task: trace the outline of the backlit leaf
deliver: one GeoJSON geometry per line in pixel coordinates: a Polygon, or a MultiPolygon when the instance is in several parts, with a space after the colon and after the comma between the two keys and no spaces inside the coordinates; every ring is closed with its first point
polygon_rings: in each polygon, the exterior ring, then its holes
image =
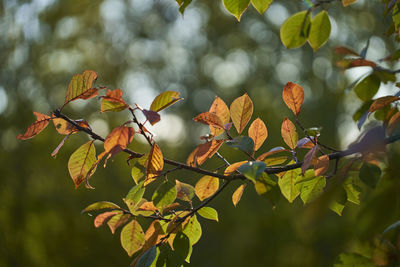
{"type": "Polygon", "coordinates": [[[74,75],[69,84],[66,95],[65,100],[64,106],[68,103],[77,99],[88,99],[96,96],[97,94],[97,90],[96,88],[92,88],[92,86],[94,82],[97,78],[98,77],[96,72],[89,70],[85,70],[82,74],[78,74],[74,75]]]}
{"type": "Polygon", "coordinates": [[[197,165],[202,165],[207,159],[212,157],[219,149],[221,146],[225,141],[225,140],[221,139],[223,140],[213,140],[205,143],[198,146],[198,149],[196,153],[195,158],[197,165]]]}
{"type": "Polygon", "coordinates": [[[140,225],[136,220],[132,220],[131,222],[124,226],[124,227],[121,232],[121,242],[122,246],[125,250],[129,256],[131,256],[136,252],[140,250],[143,246],[145,241],[145,236],[143,231],[140,225]]]}
{"type": "Polygon", "coordinates": [[[236,207],[239,201],[240,201],[243,194],[244,190],[246,186],[246,184],[243,184],[239,186],[235,191],[232,196],[232,201],[235,207],[236,207]]]}
{"type": "Polygon", "coordinates": [[[104,145],[105,152],[110,154],[110,156],[112,156],[118,153],[124,149],[132,142],[135,131],[132,127],[122,126],[120,126],[116,128],[105,138],[104,145]]]}
{"type": "Polygon", "coordinates": [[[122,90],[118,89],[114,89],[116,90],[107,90],[106,94],[107,95],[102,97],[101,106],[101,112],[112,111],[117,112],[126,109],[129,105],[123,100],[122,95],[122,90]]]}
{"type": "Polygon", "coordinates": [[[223,129],[224,125],[216,114],[208,112],[204,112],[192,119],[197,122],[198,122],[215,127],[223,129]]]}
{"type": "Polygon", "coordinates": [[[396,113],[390,118],[390,119],[388,123],[388,134],[391,135],[396,127],[397,127],[400,121],[400,111],[396,113]]]}
{"type": "Polygon", "coordinates": [[[48,124],[51,117],[37,112],[33,112],[33,113],[36,117],[36,121],[28,127],[25,133],[23,134],[18,134],[17,138],[21,140],[24,140],[32,138],[38,134],[47,127],[48,124]]]}
{"type": "Polygon", "coordinates": [[[177,198],[182,200],[185,201],[191,202],[191,201],[195,194],[195,190],[193,186],[189,184],[180,182],[181,181],[176,180],[176,186],[177,194],[177,198]]]}
{"type": "Polygon", "coordinates": [[[207,198],[211,196],[218,190],[219,186],[219,179],[211,176],[204,176],[196,183],[195,188],[195,192],[197,197],[202,201],[207,198]]]}
{"type": "Polygon", "coordinates": [[[328,170],[330,161],[328,155],[323,155],[319,157],[318,157],[315,164],[314,163],[314,168],[315,176],[319,176],[322,175],[328,170]]]}
{"type": "Polygon", "coordinates": [[[206,219],[214,220],[218,222],[218,212],[214,209],[210,207],[204,207],[197,211],[197,212],[200,216],[206,219]]]}
{"type": "Polygon", "coordinates": [[[141,179],[144,175],[140,169],[136,167],[132,167],[131,172],[131,176],[135,182],[137,185],[141,179]]]}
{"type": "Polygon", "coordinates": [[[352,177],[348,177],[350,178],[347,178],[343,185],[344,190],[345,189],[347,196],[347,200],[355,204],[360,204],[360,200],[359,198],[360,192],[355,188],[352,177]]]}
{"type": "MultiPolygon", "coordinates": [[[[78,129],[73,125],[62,118],[57,118],[53,116],[52,121],[58,133],[64,135],[69,135],[69,134],[78,132],[78,129]]],[[[87,121],[83,120],[75,120],[75,121],[80,127],[91,129],[87,121]]]]}
{"type": "Polygon", "coordinates": [[[105,209],[119,209],[121,208],[117,205],[113,203],[105,201],[100,201],[102,202],[97,202],[90,205],[85,208],[81,213],[83,213],[91,211],[95,211],[105,209]]]}
{"type": "Polygon", "coordinates": [[[376,75],[372,74],[362,80],[354,87],[354,91],[359,98],[364,101],[367,101],[373,98],[373,97],[377,92],[380,86],[380,80],[376,75]]]}
{"type": "Polygon", "coordinates": [[[158,175],[160,174],[163,169],[164,165],[164,161],[162,152],[158,145],[154,144],[151,149],[148,157],[147,164],[147,172],[146,176],[145,185],[149,184],[150,183],[155,180],[158,175]]]}
{"type": "Polygon", "coordinates": [[[314,146],[313,148],[308,151],[304,158],[304,160],[302,166],[301,165],[302,174],[304,174],[304,173],[312,163],[315,157],[315,155],[318,150],[318,146],[314,146]]]}
{"type": "Polygon", "coordinates": [[[201,236],[202,232],[201,226],[197,219],[196,215],[193,215],[189,220],[182,232],[188,237],[192,246],[197,243],[201,236]]]}
{"type": "Polygon", "coordinates": [[[339,47],[335,47],[335,50],[334,48],[336,54],[341,55],[353,55],[359,57],[360,55],[356,52],[346,47],[338,46],[339,47]]]}
{"type": "Polygon", "coordinates": [[[143,196],[145,192],[145,187],[143,186],[143,182],[140,182],[140,183],[132,187],[125,198],[125,202],[131,212],[133,212],[135,211],[143,196]]]}
{"type": "Polygon", "coordinates": [[[154,211],[158,210],[154,205],[152,201],[147,201],[142,203],[141,203],[138,208],[137,210],[140,211],[154,211]]]}
{"type": "Polygon", "coordinates": [[[298,183],[300,187],[300,193],[301,191],[300,197],[302,200],[304,204],[306,204],[312,201],[318,197],[323,191],[323,190],[326,185],[326,178],[322,176],[318,176],[311,179],[298,183]]]}
{"type": "Polygon", "coordinates": [[[95,147],[93,143],[95,141],[89,141],[78,148],[70,157],[68,163],[68,169],[71,177],[74,183],[76,188],[84,181],[86,177],[92,175],[94,171],[93,165],[96,163],[96,154],[95,147]]]}
{"type": "Polygon", "coordinates": [[[284,141],[292,150],[296,148],[298,139],[298,136],[295,125],[287,118],[285,118],[282,124],[281,129],[281,135],[284,141]]]}
{"type": "Polygon", "coordinates": [[[263,196],[261,195],[266,195],[267,192],[273,189],[273,188],[276,184],[276,182],[269,177],[266,173],[263,173],[256,181],[254,184],[255,189],[258,195],[263,196]]]}
{"type": "Polygon", "coordinates": [[[196,155],[199,149],[199,147],[196,147],[190,154],[187,159],[186,162],[187,165],[195,167],[197,166],[196,155]]]}
{"type": "Polygon", "coordinates": [[[308,42],[315,52],[316,51],[326,43],[329,38],[331,30],[331,25],[330,20],[328,14],[324,9],[311,20],[310,33],[309,31],[308,42]]]}
{"type": "MultiPolygon", "coordinates": [[[[223,126],[230,122],[230,114],[229,109],[225,103],[221,98],[217,97],[216,97],[209,110],[209,112],[214,114],[218,116],[223,126]]],[[[210,131],[211,135],[216,136],[224,132],[224,129],[221,129],[219,126],[217,127],[210,125],[210,131]]]]}
{"type": "Polygon", "coordinates": [[[274,157],[268,158],[263,161],[263,162],[268,165],[266,166],[280,165],[286,162],[289,158],[290,157],[284,156],[280,156],[278,157],[274,157]]]}
{"type": "Polygon", "coordinates": [[[331,203],[329,207],[330,209],[340,216],[342,215],[342,212],[345,206],[345,205],[342,204],[336,201],[335,201],[331,203]]]}
{"type": "Polygon", "coordinates": [[[154,220],[150,225],[146,231],[145,236],[145,243],[143,247],[143,250],[146,250],[153,246],[155,246],[160,240],[165,233],[160,223],[160,221],[156,220],[154,220]]]}
{"type": "Polygon", "coordinates": [[[251,2],[254,7],[260,14],[263,14],[268,8],[273,1],[274,0],[251,0],[251,2]]]}
{"type": "Polygon", "coordinates": [[[369,108],[369,112],[373,112],[375,111],[383,108],[395,101],[400,100],[400,97],[396,96],[385,96],[383,97],[382,97],[375,99],[371,106],[369,108]]]}
{"type": "Polygon", "coordinates": [[[236,17],[239,22],[240,20],[242,15],[245,10],[246,10],[250,3],[250,0],[223,0],[223,3],[225,7],[230,13],[236,17]]]}
{"type": "Polygon", "coordinates": [[[249,161],[239,161],[241,162],[237,162],[230,165],[225,169],[224,174],[225,175],[227,176],[232,174],[235,173],[236,170],[242,165],[248,162],[249,161]]]}
{"type": "Polygon", "coordinates": [[[276,147],[269,150],[269,151],[264,153],[258,157],[257,156],[257,160],[263,160],[267,157],[274,154],[286,151],[288,150],[283,147],[276,147]]]}
{"type": "Polygon", "coordinates": [[[235,149],[241,150],[242,151],[248,155],[251,155],[254,150],[254,143],[253,139],[247,136],[238,136],[233,139],[226,142],[227,145],[235,149]]]}
{"type": "Polygon", "coordinates": [[[264,162],[260,161],[251,161],[241,165],[238,169],[238,171],[245,175],[246,178],[254,182],[259,178],[264,171],[266,167],[266,165],[264,162]]]}
{"type": "Polygon", "coordinates": [[[293,112],[297,117],[300,112],[301,108],[301,106],[304,101],[304,92],[303,88],[299,85],[291,82],[288,82],[284,87],[282,96],[285,103],[293,112]]]}
{"type": "Polygon", "coordinates": [[[296,181],[297,177],[301,174],[301,170],[299,167],[298,169],[290,170],[285,173],[278,181],[278,184],[284,197],[291,203],[295,200],[300,193],[298,184],[296,186],[296,181]]]}
{"type": "Polygon", "coordinates": [[[240,97],[236,98],[232,103],[230,107],[230,115],[233,123],[239,134],[242,132],[250,120],[253,112],[253,104],[250,98],[247,94],[245,94],[240,97]]]}
{"type": "Polygon", "coordinates": [[[167,206],[172,203],[173,203],[177,196],[177,191],[174,183],[168,182],[164,182],[157,188],[152,197],[152,200],[154,204],[157,208],[161,209],[167,206]]]}
{"type": "MultiPolygon", "coordinates": [[[[376,267],[376,266],[371,260],[371,259],[356,253],[341,253],[336,261],[336,262],[333,267],[360,267],[358,266],[367,267],[376,267]]],[[[345,1],[347,0],[343,0],[341,1],[345,1]]]]}
{"type": "Polygon", "coordinates": [[[254,143],[254,151],[257,151],[262,145],[266,139],[268,135],[268,132],[266,127],[263,121],[259,118],[258,118],[254,120],[250,126],[248,132],[248,136],[253,139],[254,143]]]}
{"type": "Polygon", "coordinates": [[[107,224],[109,227],[113,235],[117,229],[127,223],[131,216],[130,214],[120,213],[115,215],[110,219],[108,220],[107,224]]]}
{"type": "Polygon", "coordinates": [[[105,223],[115,215],[122,212],[123,211],[108,211],[110,212],[105,212],[98,215],[96,217],[94,221],[94,226],[97,228],[101,226],[105,223]]]}
{"type": "Polygon", "coordinates": [[[347,6],[356,2],[358,0],[342,0],[342,2],[343,6],[347,6]]]}
{"type": "Polygon", "coordinates": [[[150,107],[150,110],[157,112],[158,112],[170,106],[183,99],[179,97],[179,92],[171,91],[167,91],[160,93],[153,101],[150,107]]]}
{"type": "Polygon", "coordinates": [[[310,13],[306,11],[302,11],[293,15],[286,20],[282,25],[280,29],[280,37],[283,44],[288,48],[296,48],[304,45],[307,40],[309,34],[310,24],[310,13]]]}

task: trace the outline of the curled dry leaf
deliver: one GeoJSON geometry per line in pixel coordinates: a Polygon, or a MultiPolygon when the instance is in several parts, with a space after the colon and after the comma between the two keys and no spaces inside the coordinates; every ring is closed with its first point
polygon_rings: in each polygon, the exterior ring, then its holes
{"type": "Polygon", "coordinates": [[[253,104],[250,98],[247,94],[245,94],[240,97],[236,98],[232,103],[230,107],[230,113],[232,120],[233,123],[239,134],[242,132],[250,120],[253,112],[253,104]]]}
{"type": "Polygon", "coordinates": [[[394,102],[400,99],[400,97],[396,96],[386,96],[378,98],[370,105],[369,112],[373,112],[377,110],[381,109],[385,107],[393,102],[394,102]]]}
{"type": "Polygon", "coordinates": [[[259,118],[258,118],[254,120],[250,126],[248,132],[248,136],[253,139],[254,143],[254,151],[257,151],[262,145],[266,139],[268,135],[268,132],[264,122],[259,118]]]}
{"type": "MultiPolygon", "coordinates": [[[[214,114],[217,115],[225,129],[225,125],[229,123],[230,119],[230,114],[229,109],[226,104],[221,98],[217,97],[216,97],[209,110],[209,112],[214,114]]],[[[213,136],[217,136],[224,132],[224,129],[221,129],[218,125],[218,127],[211,125],[210,126],[210,132],[213,136]]]]}
{"type": "Polygon", "coordinates": [[[293,112],[297,117],[300,112],[301,108],[301,106],[304,101],[304,92],[303,88],[299,85],[291,82],[288,82],[285,86],[283,92],[283,99],[285,103],[293,112]]]}
{"type": "Polygon", "coordinates": [[[98,77],[96,72],[89,70],[85,70],[82,74],[78,74],[74,75],[69,84],[66,95],[65,100],[63,107],[70,102],[79,99],[89,99],[97,96],[98,90],[97,88],[92,88],[93,83],[98,77]]]}
{"type": "Polygon", "coordinates": [[[324,174],[328,170],[330,161],[328,155],[323,155],[319,157],[318,158],[315,164],[314,165],[314,170],[315,176],[319,176],[324,174]]]}
{"type": "Polygon", "coordinates": [[[157,144],[154,144],[151,149],[147,160],[146,169],[147,170],[146,179],[144,185],[146,185],[154,181],[156,178],[161,172],[164,166],[164,162],[163,155],[161,150],[157,144]]]}
{"type": "Polygon", "coordinates": [[[117,112],[125,109],[129,106],[124,100],[122,97],[122,90],[118,89],[114,89],[116,90],[107,90],[106,94],[107,95],[102,97],[101,108],[101,112],[112,111],[117,112]]]}
{"type": "Polygon", "coordinates": [[[199,149],[199,147],[196,147],[190,154],[187,159],[186,162],[186,164],[190,166],[195,167],[197,166],[197,163],[196,156],[199,149]]]}
{"type": "Polygon", "coordinates": [[[208,112],[204,112],[192,119],[197,122],[198,122],[215,127],[223,129],[224,128],[224,124],[222,123],[220,119],[216,114],[208,112]]]}
{"type": "Polygon", "coordinates": [[[282,124],[281,129],[281,135],[284,141],[292,150],[296,148],[297,146],[298,136],[295,125],[287,118],[285,118],[282,124]]]}
{"type": "Polygon", "coordinates": [[[236,207],[239,201],[240,201],[243,194],[244,190],[246,186],[246,184],[243,184],[239,186],[235,191],[232,196],[232,201],[235,207],[236,207]]]}
{"type": "Polygon", "coordinates": [[[51,117],[41,113],[35,112],[32,113],[36,116],[36,121],[28,127],[25,133],[23,134],[18,134],[17,138],[20,140],[24,140],[32,138],[38,134],[47,127],[48,124],[51,119],[51,117]]]}

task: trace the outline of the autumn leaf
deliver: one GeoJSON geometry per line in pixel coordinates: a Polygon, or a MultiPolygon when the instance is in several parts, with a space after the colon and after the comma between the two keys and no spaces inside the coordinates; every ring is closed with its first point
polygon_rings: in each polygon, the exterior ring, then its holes
{"type": "Polygon", "coordinates": [[[257,156],[257,160],[261,161],[265,159],[265,158],[274,154],[286,151],[288,150],[283,147],[279,147],[281,146],[277,147],[271,149],[267,152],[264,153],[258,157],[257,156]]]}
{"type": "Polygon", "coordinates": [[[373,112],[377,110],[381,109],[385,107],[393,102],[394,102],[400,99],[400,97],[396,96],[386,96],[375,99],[374,101],[371,105],[369,109],[369,112],[373,112]]]}
{"type": "Polygon", "coordinates": [[[343,59],[336,62],[336,65],[344,70],[355,67],[368,66],[374,68],[376,67],[376,63],[362,58],[357,58],[359,59],[343,59]]]}
{"type": "Polygon", "coordinates": [[[198,122],[215,127],[223,129],[224,127],[224,126],[220,119],[216,114],[208,112],[204,112],[192,119],[197,122],[198,122]]]}
{"type": "Polygon", "coordinates": [[[296,148],[298,139],[298,136],[295,125],[287,118],[285,118],[282,124],[281,131],[281,135],[284,141],[292,150],[296,148]]]}
{"type": "Polygon", "coordinates": [[[199,149],[199,147],[196,147],[189,155],[186,161],[186,164],[193,167],[196,167],[197,165],[196,155],[199,149]]]}
{"type": "Polygon", "coordinates": [[[156,245],[160,240],[165,233],[161,226],[159,221],[158,220],[154,220],[150,225],[146,231],[145,236],[145,243],[143,247],[143,249],[144,251],[156,245]]]}
{"type": "Polygon", "coordinates": [[[121,232],[121,237],[120,235],[121,241],[122,247],[123,247],[129,256],[131,256],[142,248],[145,242],[145,235],[140,225],[136,220],[132,220],[132,221],[125,225],[121,232]]]}
{"type": "Polygon", "coordinates": [[[346,47],[340,46],[336,46],[334,50],[336,54],[341,55],[353,55],[359,57],[360,55],[356,52],[346,47]]]}
{"type": "Polygon", "coordinates": [[[108,222],[107,221],[109,220],[115,215],[119,213],[121,213],[121,211],[117,211],[119,210],[115,211],[111,211],[102,213],[96,216],[95,220],[94,221],[94,226],[97,228],[108,222]]]}
{"type": "Polygon", "coordinates": [[[181,182],[177,180],[176,181],[176,186],[177,194],[177,198],[182,200],[184,201],[191,202],[191,201],[195,194],[195,190],[193,186],[189,184],[181,182]]]}
{"type": "Polygon", "coordinates": [[[122,95],[122,90],[118,89],[114,89],[116,90],[107,90],[106,94],[107,95],[102,97],[101,108],[101,112],[112,111],[117,112],[126,109],[129,105],[123,100],[122,95]]]}
{"type": "Polygon", "coordinates": [[[246,184],[243,184],[239,186],[235,191],[232,196],[232,201],[235,207],[236,207],[239,201],[240,201],[243,194],[244,190],[246,186],[246,184]]]}
{"type": "Polygon", "coordinates": [[[78,148],[70,157],[68,163],[68,169],[71,177],[74,182],[76,189],[85,179],[85,178],[93,174],[94,170],[93,166],[96,162],[96,153],[95,148],[93,142],[95,141],[89,141],[78,148]]]}
{"type": "Polygon", "coordinates": [[[323,155],[319,157],[318,156],[316,163],[314,164],[314,168],[315,176],[319,176],[324,174],[328,169],[329,167],[330,160],[328,155],[323,155]]]}
{"type": "Polygon", "coordinates": [[[315,157],[315,155],[318,150],[318,146],[314,146],[313,148],[309,150],[307,154],[305,155],[303,163],[301,167],[302,173],[303,175],[305,172],[312,163],[312,162],[315,157]]]}
{"type": "Polygon", "coordinates": [[[66,95],[65,100],[63,107],[70,102],[79,99],[89,99],[97,96],[98,89],[92,87],[93,83],[98,77],[96,72],[89,70],[85,70],[82,74],[78,74],[74,75],[69,84],[66,95]]]}
{"type": "Polygon", "coordinates": [[[288,82],[285,86],[283,92],[283,99],[285,103],[293,112],[297,117],[300,112],[301,108],[301,106],[304,101],[304,92],[303,88],[299,85],[291,82],[288,82]]]}
{"type": "Polygon", "coordinates": [[[390,119],[388,123],[388,134],[391,135],[398,124],[399,124],[400,120],[400,111],[396,113],[390,118],[390,119]]]}
{"type": "Polygon", "coordinates": [[[262,145],[266,139],[268,135],[268,132],[266,127],[263,121],[259,118],[258,118],[254,120],[250,126],[248,132],[248,136],[253,139],[254,143],[254,151],[257,151],[262,145]]]}
{"type": "Polygon", "coordinates": [[[224,174],[224,175],[228,176],[232,174],[242,165],[248,162],[249,161],[239,161],[241,162],[237,162],[230,165],[225,169],[224,174]]]}
{"type": "Polygon", "coordinates": [[[202,201],[205,199],[210,197],[218,190],[219,186],[219,179],[211,176],[204,176],[196,183],[195,188],[195,192],[198,198],[202,201]]]}
{"type": "Polygon", "coordinates": [[[144,185],[146,185],[154,181],[156,178],[161,172],[164,166],[164,162],[163,155],[161,150],[157,144],[154,144],[151,149],[147,160],[146,169],[147,170],[146,179],[144,185]]]}
{"type": "Polygon", "coordinates": [[[151,110],[141,109],[142,113],[144,114],[146,118],[150,123],[152,126],[161,120],[160,114],[159,114],[156,112],[151,110]]]}
{"type": "MultiPolygon", "coordinates": [[[[57,118],[52,115],[52,119],[54,126],[59,134],[63,135],[67,135],[78,132],[78,129],[73,125],[67,121],[62,118],[57,118]]],[[[91,129],[87,121],[81,119],[79,120],[74,120],[75,123],[84,128],[91,129]]]]}
{"type": "Polygon", "coordinates": [[[47,127],[48,124],[51,119],[51,117],[41,113],[35,112],[32,113],[36,116],[36,121],[28,127],[25,133],[23,134],[18,134],[17,139],[22,140],[24,140],[32,138],[38,134],[47,127]]]}
{"type": "Polygon", "coordinates": [[[170,106],[183,99],[179,97],[179,92],[171,91],[165,91],[157,96],[153,101],[150,107],[150,110],[153,111],[158,112],[170,106]]]}
{"type": "Polygon", "coordinates": [[[198,146],[198,149],[195,155],[195,158],[197,165],[202,165],[207,159],[212,157],[219,149],[224,142],[226,140],[222,139],[220,140],[213,140],[205,143],[198,146]]]}
{"type": "Polygon", "coordinates": [[[135,131],[132,127],[122,126],[118,126],[120,127],[115,128],[106,138],[104,142],[104,148],[106,153],[109,153],[109,157],[114,155],[118,153],[124,149],[132,142],[135,131]]]}
{"type": "MultiPolygon", "coordinates": [[[[217,115],[221,122],[223,126],[224,126],[229,123],[230,119],[230,114],[229,109],[225,103],[221,98],[217,97],[216,97],[209,110],[209,112],[214,114],[217,115]]],[[[210,131],[211,135],[216,136],[217,136],[224,132],[224,129],[221,129],[218,125],[218,127],[210,125],[210,131]]]]}
{"type": "Polygon", "coordinates": [[[106,209],[119,209],[121,208],[117,205],[111,202],[105,201],[102,201],[98,202],[91,204],[85,208],[85,209],[81,211],[82,214],[86,212],[92,211],[96,211],[106,209]]]}
{"type": "Polygon", "coordinates": [[[240,97],[236,98],[232,103],[230,107],[230,113],[232,120],[233,123],[239,134],[242,132],[250,120],[253,112],[253,104],[250,98],[247,94],[245,94],[240,97]]]}
{"type": "Polygon", "coordinates": [[[345,7],[356,2],[358,0],[342,0],[343,7],[344,5],[345,7]]]}

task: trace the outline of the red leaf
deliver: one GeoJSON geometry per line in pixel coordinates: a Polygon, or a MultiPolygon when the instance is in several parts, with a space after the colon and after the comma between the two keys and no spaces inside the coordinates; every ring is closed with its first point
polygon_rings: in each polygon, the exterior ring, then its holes
{"type": "Polygon", "coordinates": [[[122,126],[115,128],[106,138],[104,144],[104,148],[106,153],[110,153],[110,157],[116,154],[124,149],[132,142],[134,134],[135,133],[133,128],[131,127],[122,126]]]}
{"type": "Polygon", "coordinates": [[[36,121],[28,127],[25,133],[23,134],[18,134],[17,138],[21,140],[24,140],[32,138],[38,134],[47,127],[48,124],[51,119],[51,117],[37,112],[33,112],[36,117],[36,121]]]}

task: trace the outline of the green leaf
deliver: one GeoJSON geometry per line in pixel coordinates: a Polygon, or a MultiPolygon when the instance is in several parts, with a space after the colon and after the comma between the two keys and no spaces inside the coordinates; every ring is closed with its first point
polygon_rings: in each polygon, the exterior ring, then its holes
{"type": "Polygon", "coordinates": [[[144,177],[144,175],[139,168],[135,167],[132,167],[131,173],[131,177],[132,177],[136,184],[138,184],[142,177],[144,177]]]}
{"type": "Polygon", "coordinates": [[[263,14],[268,8],[273,1],[274,0],[251,0],[252,5],[253,5],[260,14],[263,14]]]}
{"type": "Polygon", "coordinates": [[[248,179],[254,182],[259,178],[264,171],[266,167],[266,165],[264,162],[260,161],[251,161],[241,165],[238,169],[238,171],[242,173],[248,179]]]}
{"type": "Polygon", "coordinates": [[[179,97],[179,92],[171,91],[165,91],[157,96],[153,101],[150,107],[150,110],[153,111],[158,112],[170,106],[183,99],[179,97]]]}
{"type": "Polygon", "coordinates": [[[176,188],[174,184],[170,182],[163,182],[157,189],[154,193],[152,197],[152,200],[155,206],[160,209],[169,205],[173,203],[177,196],[177,192],[176,188]]]}
{"type": "Polygon", "coordinates": [[[137,263],[137,267],[150,267],[155,260],[157,255],[157,247],[155,246],[153,246],[144,253],[139,259],[137,263]]]}
{"type": "Polygon", "coordinates": [[[316,51],[326,43],[329,38],[331,30],[331,25],[329,17],[327,12],[325,11],[326,10],[322,11],[311,20],[310,33],[309,31],[308,42],[315,52],[316,51]]]}
{"type": "Polygon", "coordinates": [[[347,178],[343,185],[344,190],[345,189],[347,196],[347,200],[355,204],[360,204],[360,200],[359,197],[360,193],[355,187],[353,181],[353,176],[352,178],[351,176],[347,178]]]}
{"type": "Polygon", "coordinates": [[[182,232],[189,238],[191,246],[197,243],[200,238],[202,234],[202,231],[201,226],[197,219],[196,215],[193,215],[188,222],[182,232]]]}
{"type": "Polygon", "coordinates": [[[225,7],[230,13],[236,17],[239,22],[240,20],[242,15],[245,10],[246,10],[250,3],[250,0],[223,0],[223,3],[225,7]]]}
{"type": "Polygon", "coordinates": [[[135,220],[131,220],[127,225],[125,225],[121,232],[120,238],[122,246],[125,250],[129,256],[131,256],[142,248],[145,242],[145,235],[139,223],[135,220]]]}
{"type": "Polygon", "coordinates": [[[304,45],[307,40],[309,34],[310,24],[310,15],[307,11],[303,11],[295,14],[288,18],[282,25],[280,31],[280,37],[283,44],[288,48],[296,48],[304,45]]]}
{"type": "Polygon", "coordinates": [[[380,80],[376,75],[372,74],[370,75],[369,75],[358,83],[354,88],[354,90],[356,94],[361,100],[366,101],[371,100],[377,92],[380,86],[380,80]]]}
{"type": "Polygon", "coordinates": [[[379,167],[374,164],[371,164],[364,162],[360,170],[359,177],[361,181],[362,181],[369,186],[373,188],[375,188],[379,180],[381,175],[381,171],[379,167]]]}
{"type": "Polygon", "coordinates": [[[125,224],[130,219],[131,215],[129,214],[124,214],[121,210],[121,213],[115,215],[109,220],[108,220],[107,224],[109,227],[112,233],[113,235],[117,229],[121,226],[125,224]]]}
{"type": "Polygon", "coordinates": [[[78,148],[70,157],[68,163],[68,168],[71,178],[72,178],[76,188],[83,182],[90,172],[89,176],[95,172],[92,168],[96,161],[96,154],[95,147],[93,141],[89,141],[78,148]]]}
{"type": "Polygon", "coordinates": [[[240,150],[244,152],[249,155],[251,155],[253,151],[254,146],[254,142],[253,139],[247,136],[237,136],[239,137],[235,137],[233,140],[229,140],[225,143],[229,146],[235,149],[240,150]]]}
{"type": "Polygon", "coordinates": [[[85,70],[82,74],[78,74],[74,75],[69,84],[65,98],[65,101],[64,106],[68,103],[74,100],[79,99],[87,99],[97,95],[97,89],[95,89],[91,90],[93,84],[96,80],[98,76],[96,72],[89,70],[85,70]]]}
{"type": "Polygon", "coordinates": [[[177,198],[182,200],[184,201],[191,202],[192,199],[195,195],[195,189],[192,185],[180,182],[181,181],[176,180],[177,198]]]}
{"type": "Polygon", "coordinates": [[[178,2],[179,8],[179,12],[183,15],[186,8],[192,1],[193,0],[176,0],[177,4],[178,2]]]}
{"type": "Polygon", "coordinates": [[[197,211],[197,212],[199,215],[206,219],[214,220],[218,222],[218,212],[214,209],[210,207],[204,207],[197,211]]]}
{"type": "MultiPolygon", "coordinates": [[[[300,196],[304,204],[306,204],[312,201],[318,197],[323,191],[323,190],[326,185],[326,178],[322,176],[317,176],[319,177],[314,177],[308,180],[297,183],[300,187],[300,196]]],[[[307,171],[305,175],[306,177],[307,173],[307,171]]],[[[313,170],[310,171],[314,172],[313,170]]]]}
{"type": "Polygon", "coordinates": [[[189,254],[190,250],[191,250],[191,246],[189,238],[184,234],[185,233],[180,232],[178,233],[177,233],[174,239],[173,244],[174,251],[182,258],[182,260],[186,259],[189,254]]]}
{"type": "Polygon", "coordinates": [[[82,214],[86,212],[92,211],[96,211],[106,209],[121,209],[119,206],[111,202],[104,201],[100,201],[92,204],[88,206],[83,210],[81,212],[82,214]]]}
{"type": "Polygon", "coordinates": [[[345,206],[345,205],[342,204],[336,201],[335,201],[330,204],[329,208],[340,216],[342,215],[342,212],[345,206]]]}
{"type": "Polygon", "coordinates": [[[130,190],[125,198],[125,202],[131,212],[134,212],[138,206],[138,205],[142,198],[145,192],[145,188],[143,185],[144,181],[141,182],[130,189],[132,190],[130,190]]]}
{"type": "Polygon", "coordinates": [[[264,171],[260,177],[258,178],[254,184],[257,194],[261,196],[266,194],[269,191],[276,185],[276,182],[269,177],[264,171]]]}
{"type": "Polygon", "coordinates": [[[340,254],[334,265],[334,267],[376,267],[376,265],[371,262],[371,260],[361,255],[354,253],[344,253],[340,254]]]}
{"type": "Polygon", "coordinates": [[[301,174],[301,170],[302,169],[298,168],[296,169],[287,171],[278,181],[278,184],[284,197],[291,203],[295,200],[300,193],[298,184],[296,186],[296,181],[297,177],[301,174]]]}

